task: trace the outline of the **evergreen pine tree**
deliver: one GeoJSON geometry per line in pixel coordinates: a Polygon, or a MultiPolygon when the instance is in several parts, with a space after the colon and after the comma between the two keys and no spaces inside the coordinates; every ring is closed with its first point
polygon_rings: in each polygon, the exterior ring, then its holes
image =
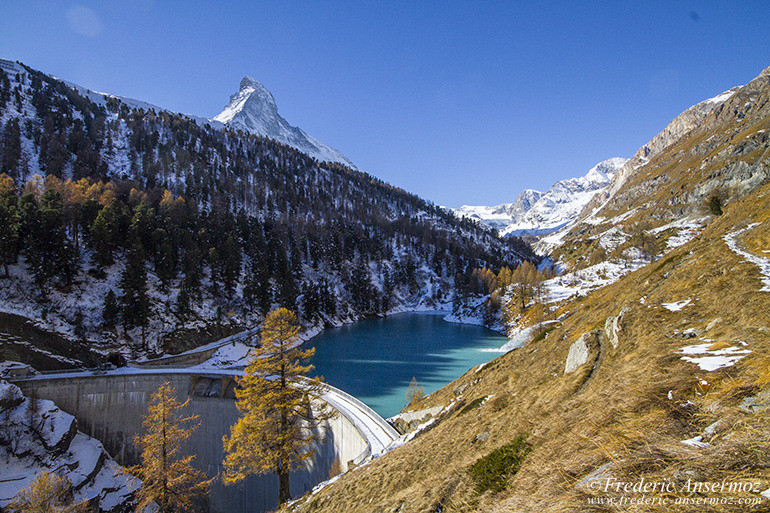
{"type": "Polygon", "coordinates": [[[5,173],[14,178],[23,180],[24,177],[19,176],[19,162],[21,158],[21,143],[19,122],[18,118],[11,118],[6,124],[3,135],[3,143],[2,160],[0,160],[0,172],[5,173]]]}
{"type": "Polygon", "coordinates": [[[111,329],[115,327],[118,321],[120,313],[120,310],[115,292],[111,288],[108,292],[104,302],[102,313],[103,321],[105,327],[111,329]]]}
{"type": "Polygon", "coordinates": [[[210,480],[205,480],[203,473],[193,468],[191,463],[195,456],[181,457],[181,444],[192,435],[197,426],[184,427],[191,421],[195,420],[197,416],[182,417],[182,411],[190,400],[181,403],[176,399],[174,391],[167,380],[151,397],[143,423],[145,435],[136,437],[135,443],[141,450],[141,463],[127,470],[142,480],[142,486],[136,496],[135,511],[143,511],[153,503],[157,504],[159,513],[171,513],[193,511],[206,511],[201,502],[205,502],[210,480]]]}
{"type": "Polygon", "coordinates": [[[133,243],[126,257],[126,266],[121,278],[121,288],[124,294],[121,296],[122,316],[124,327],[142,326],[142,343],[145,343],[145,328],[149,319],[150,309],[149,299],[147,295],[147,278],[145,266],[145,254],[141,243],[137,237],[133,243]]]}
{"type": "Polygon", "coordinates": [[[59,276],[68,285],[77,271],[78,263],[78,255],[72,244],[68,241],[62,211],[62,200],[59,192],[51,190],[46,190],[42,197],[39,206],[33,205],[34,199],[22,206],[22,229],[26,228],[30,231],[26,234],[25,251],[28,265],[35,278],[36,283],[44,289],[52,278],[59,276]]]}
{"type": "Polygon", "coordinates": [[[222,265],[223,270],[222,274],[223,284],[228,295],[232,293],[235,285],[240,275],[241,267],[241,249],[232,235],[229,235],[224,242],[223,253],[224,255],[222,265]]]}
{"type": "Polygon", "coordinates": [[[154,255],[155,243],[153,236],[155,228],[155,214],[153,209],[143,199],[137,206],[131,219],[130,229],[132,238],[138,238],[145,251],[150,255],[154,255]]]}
{"type": "Polygon", "coordinates": [[[188,294],[192,297],[200,298],[200,292],[201,276],[202,272],[201,268],[202,262],[201,253],[196,244],[193,234],[186,230],[183,234],[183,241],[184,255],[182,261],[183,270],[185,275],[184,281],[184,285],[188,290],[188,294]]]}
{"type": "Polygon", "coordinates": [[[382,298],[381,307],[383,312],[387,312],[391,308],[394,295],[394,291],[395,285],[391,275],[389,271],[386,268],[383,272],[382,280],[383,284],[382,298]]]}
{"type": "Polygon", "coordinates": [[[171,243],[170,238],[165,230],[161,229],[157,229],[154,234],[155,240],[155,245],[157,249],[155,257],[155,271],[164,288],[167,288],[171,280],[175,278],[177,273],[177,255],[175,249],[171,243]]]}
{"type": "Polygon", "coordinates": [[[183,321],[189,316],[190,310],[190,297],[187,286],[183,285],[178,294],[176,304],[176,309],[178,317],[183,321]]]}
{"type": "Polygon", "coordinates": [[[9,276],[8,265],[15,264],[18,258],[19,248],[20,215],[18,209],[17,198],[14,191],[7,191],[0,194],[0,261],[4,268],[5,277],[9,276]]]}
{"type": "Polygon", "coordinates": [[[231,434],[223,440],[226,453],[224,480],[226,484],[236,483],[250,474],[273,472],[279,476],[279,504],[290,500],[289,473],[313,456],[315,443],[319,440],[321,426],[334,415],[326,404],[316,400],[324,391],[323,378],[307,379],[304,374],[312,370],[313,365],[302,365],[315,353],[314,349],[302,351],[297,347],[299,327],[296,314],[284,308],[279,308],[268,315],[262,328],[261,345],[252,351],[248,365],[236,391],[237,405],[243,415],[231,429],[231,434]]]}
{"type": "Polygon", "coordinates": [[[127,215],[124,205],[119,200],[113,200],[105,207],[100,210],[89,230],[91,244],[95,251],[95,259],[98,265],[109,265],[113,263],[113,258],[114,252],[121,246],[121,239],[124,235],[121,229],[125,224],[127,215]]]}

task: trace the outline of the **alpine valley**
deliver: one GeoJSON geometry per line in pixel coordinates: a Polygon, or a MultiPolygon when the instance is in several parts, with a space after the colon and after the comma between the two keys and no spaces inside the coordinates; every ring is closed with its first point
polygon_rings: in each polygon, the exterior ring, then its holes
{"type": "MultiPolygon", "coordinates": [[[[222,113],[211,120],[178,114],[142,102],[90,91],[14,62],[0,60],[0,336],[4,337],[0,360],[18,361],[45,370],[112,362],[146,364],[239,333],[254,334],[270,311],[281,306],[297,311],[304,339],[330,326],[408,310],[453,310],[448,320],[484,324],[508,335],[492,361],[476,366],[434,393],[424,395],[415,388],[404,411],[388,420],[349,429],[371,436],[362,458],[334,462],[326,480],[278,509],[292,512],[767,511],[770,484],[770,67],[753,80],[687,109],[629,159],[611,157],[579,177],[559,181],[547,191],[511,191],[512,204],[444,209],[363,172],[340,153],[280,118],[273,96],[257,81],[246,76],[222,113]],[[377,428],[393,435],[388,443],[373,445],[377,428]]],[[[0,412],[8,419],[0,436],[0,473],[66,468],[81,495],[95,499],[102,511],[126,511],[139,484],[126,479],[105,449],[51,402],[24,396],[17,386],[0,381],[0,412]]],[[[197,368],[188,395],[213,403],[229,393],[225,379],[210,366],[197,368]]],[[[0,493],[19,488],[19,477],[0,481],[0,493]]]]}
{"type": "MultiPolygon", "coordinates": [[[[1,308],[10,319],[30,318],[38,328],[84,344],[82,356],[64,355],[71,363],[99,358],[88,351],[125,353],[126,357],[177,352],[256,325],[270,309],[280,304],[298,311],[307,337],[328,326],[364,317],[409,309],[434,309],[451,301],[456,281],[478,267],[512,267],[535,256],[522,241],[499,238],[491,231],[355,169],[347,158],[280,118],[271,93],[248,76],[221,115],[211,121],[172,113],[142,102],[94,92],[61,81],[20,64],[2,60],[2,166],[4,191],[1,308]]],[[[6,358],[33,362],[42,369],[58,366],[56,358],[23,345],[6,345],[6,358]]]]}
{"type": "MultiPolygon", "coordinates": [[[[770,430],[770,108],[770,71],[768,67],[754,80],[698,104],[682,113],[627,161],[616,158],[602,163],[582,178],[563,181],[544,194],[525,190],[513,204],[493,208],[465,207],[460,211],[476,216],[502,232],[515,233],[522,229],[552,231],[533,245],[554,262],[561,274],[543,281],[518,275],[499,292],[502,314],[511,338],[494,361],[468,370],[461,378],[410,406],[399,417],[405,440],[371,463],[345,475],[284,510],[300,512],[376,511],[549,512],[598,511],[766,511],[770,492],[770,469],[767,464],[770,430]],[[549,194],[552,200],[534,215],[527,216],[549,194]],[[716,482],[722,493],[702,485],[716,482]]],[[[494,288],[501,275],[486,276],[494,288]]]]}

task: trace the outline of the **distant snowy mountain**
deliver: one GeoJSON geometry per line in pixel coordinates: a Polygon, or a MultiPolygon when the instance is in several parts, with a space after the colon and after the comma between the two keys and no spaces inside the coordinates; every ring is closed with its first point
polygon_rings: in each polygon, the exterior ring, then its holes
{"type": "Polygon", "coordinates": [[[231,96],[229,103],[220,114],[214,117],[213,121],[219,122],[230,128],[239,129],[253,134],[270,138],[292,147],[321,161],[337,162],[354,169],[358,169],[345,155],[310,136],[298,127],[292,126],[279,114],[273,95],[260,83],[249,76],[242,78],[239,91],[231,96]]]}
{"type": "Polygon", "coordinates": [[[528,189],[519,194],[514,202],[495,206],[464,206],[453,211],[458,215],[476,219],[488,226],[497,229],[501,235],[541,235],[555,231],[575,220],[583,208],[597,192],[606,188],[614,175],[629,159],[615,157],[601,162],[595,166],[584,176],[577,178],[571,178],[557,182],[545,193],[528,189]]]}
{"type": "MultiPolygon", "coordinates": [[[[216,129],[227,127],[238,129],[275,140],[292,147],[320,161],[337,162],[353,169],[360,169],[342,153],[307,134],[301,128],[290,125],[278,112],[274,97],[261,83],[249,76],[242,78],[239,91],[230,97],[230,101],[223,111],[212,119],[192,114],[179,113],[203,126],[207,124],[216,129]]],[[[61,81],[98,105],[106,105],[108,98],[115,98],[131,109],[160,112],[169,110],[147,102],[117,95],[92,90],[69,81],[61,81]]],[[[1,59],[0,67],[7,72],[24,73],[24,69],[20,65],[8,60],[1,59]]]]}

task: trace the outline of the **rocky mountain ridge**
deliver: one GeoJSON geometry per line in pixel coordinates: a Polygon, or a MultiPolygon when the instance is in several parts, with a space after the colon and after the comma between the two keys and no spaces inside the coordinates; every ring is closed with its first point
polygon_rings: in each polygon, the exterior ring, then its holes
{"type": "Polygon", "coordinates": [[[221,123],[226,127],[273,139],[292,147],[320,161],[335,162],[354,169],[358,169],[353,162],[337,150],[308,135],[301,128],[291,125],[279,114],[274,97],[265,87],[254,78],[245,76],[240,83],[239,91],[232,95],[228,104],[221,113],[214,117],[213,121],[221,123]]]}
{"type": "Polygon", "coordinates": [[[601,162],[588,171],[584,176],[558,181],[544,193],[529,189],[521,192],[513,203],[503,204],[494,207],[476,206],[464,206],[453,211],[459,216],[464,216],[477,220],[486,225],[497,230],[502,235],[542,235],[558,230],[577,219],[583,208],[595,194],[608,186],[612,177],[625,165],[627,159],[619,158],[612,158],[601,162]]]}

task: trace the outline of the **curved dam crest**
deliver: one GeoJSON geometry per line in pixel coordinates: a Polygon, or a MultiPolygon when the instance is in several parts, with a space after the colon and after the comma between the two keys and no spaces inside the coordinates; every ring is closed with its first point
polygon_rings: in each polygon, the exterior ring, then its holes
{"type": "MultiPolygon", "coordinates": [[[[143,433],[142,423],[151,396],[163,382],[169,381],[180,402],[190,399],[185,413],[198,416],[199,426],[183,446],[183,455],[195,454],[193,465],[211,478],[221,474],[224,455],[222,437],[230,434],[230,427],[241,417],[234,400],[235,377],[244,375],[242,371],[207,369],[143,369],[123,368],[105,373],[77,372],[38,376],[13,382],[26,394],[54,401],[60,409],[76,417],[79,430],[101,441],[109,453],[122,465],[139,464],[139,451],[134,443],[134,436],[143,433]]],[[[328,423],[314,456],[304,467],[291,473],[290,484],[292,497],[298,497],[329,477],[336,460],[343,471],[380,452],[398,436],[395,430],[373,411],[355,398],[330,386],[322,398],[340,413],[328,423]]],[[[278,479],[273,473],[249,477],[237,485],[225,486],[218,478],[212,485],[209,497],[212,512],[252,512],[273,510],[277,504],[278,479]]]]}

